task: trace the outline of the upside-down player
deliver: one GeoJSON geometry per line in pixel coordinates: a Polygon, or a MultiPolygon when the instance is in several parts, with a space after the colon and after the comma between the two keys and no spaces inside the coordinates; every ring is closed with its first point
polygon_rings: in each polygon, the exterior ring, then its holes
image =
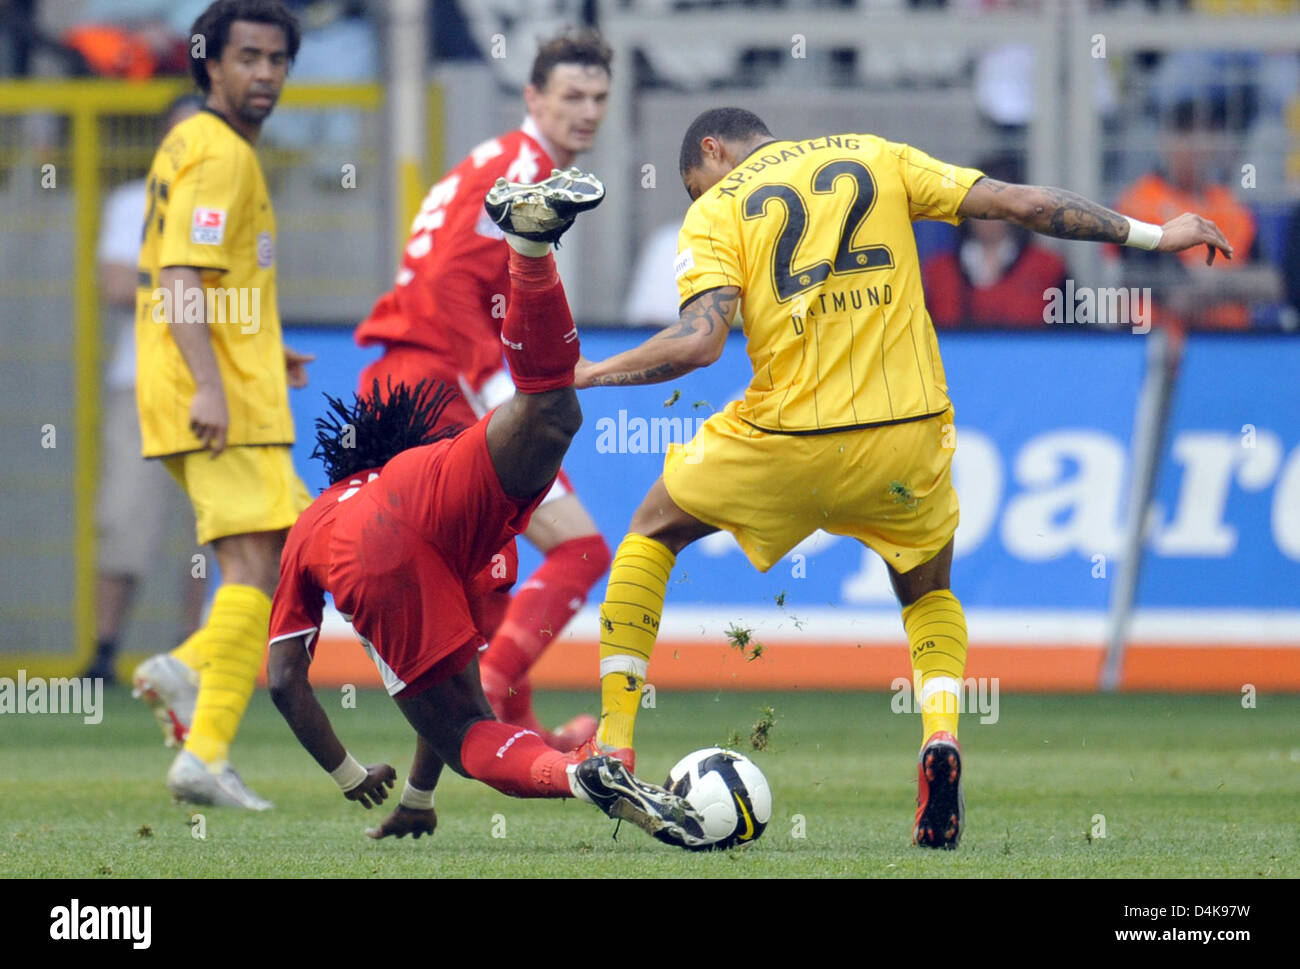
{"type": "Polygon", "coordinates": [[[740,301],[754,376],[743,398],[709,419],[686,448],[673,448],[616,553],[601,614],[602,722],[594,748],[629,756],[641,687],[657,631],[669,573],[681,548],[721,528],[732,533],[754,566],[764,572],[815,529],[857,538],[883,557],[900,603],[923,712],[914,843],[931,847],[957,847],[963,818],[956,708],[968,645],[963,610],[948,586],[958,508],[950,477],[953,411],[931,321],[924,305],[912,220],[998,219],[1061,238],[1121,243],[1171,253],[1202,244],[1232,252],[1217,226],[1189,213],[1158,227],[1134,221],[1066,190],[1003,183],[868,133],[778,142],[758,117],[737,107],[706,111],[689,126],[681,146],[680,174],[693,201],[680,232],[676,271],[681,303],[680,322],[643,344],[600,363],[579,363],[578,387],[667,381],[718,359],[740,301]]]}
{"type": "MultiPolygon", "coordinates": [[[[508,248],[497,225],[483,213],[483,195],[500,177],[517,182],[535,182],[555,168],[568,168],[578,154],[591,148],[606,109],[611,50],[595,32],[563,33],[540,44],[524,94],[528,114],[520,128],[481,143],[431,188],[414,220],[394,288],[379,299],[355,333],[360,345],[383,345],[385,354],[361,372],[358,391],[365,394],[377,379],[380,384],[439,379],[462,391],[440,417],[445,424],[471,424],[515,390],[502,363],[500,336],[502,307],[508,287],[506,267],[508,248]]],[[[482,660],[485,691],[499,718],[535,728],[559,749],[569,749],[589,739],[597,725],[590,715],[577,716],[553,735],[542,728],[533,714],[528,670],[581,606],[610,563],[610,549],[562,471],[523,535],[545,555],[544,561],[511,598],[509,593],[517,575],[517,551],[512,540],[481,578],[475,618],[491,645],[482,660]]]]}
{"type": "Polygon", "coordinates": [[[444,766],[518,797],[576,797],[594,803],[611,816],[631,820],[660,839],[682,845],[698,820],[674,794],[639,781],[614,757],[576,759],[549,746],[533,729],[496,720],[480,685],[478,653],[484,641],[471,611],[474,579],[504,544],[521,531],[547,492],[582,418],[572,382],[580,346],[550,249],[578,212],[600,203],[605,190],[592,176],[573,173],[535,185],[498,187],[488,194],[487,209],[509,234],[510,300],[501,336],[517,393],[467,430],[439,419],[458,392],[443,383],[390,384],[381,395],[377,384],[351,408],[332,400],[335,420],[318,420],[318,446],[332,485],[301,515],[288,536],[272,612],[268,674],[273,700],[302,743],[348,798],[369,807],[384,800],[396,774],[386,763],[363,768],[342,746],[312,691],[307,676],[327,590],[354,627],[381,672],[386,687],[417,733],[416,755],[398,807],[371,836],[431,833],[434,829],[433,790],[444,766]]]}

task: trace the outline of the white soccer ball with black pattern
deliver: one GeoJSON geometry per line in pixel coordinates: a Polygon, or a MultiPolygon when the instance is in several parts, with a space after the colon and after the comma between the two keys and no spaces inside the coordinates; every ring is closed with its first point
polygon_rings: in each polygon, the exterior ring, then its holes
{"type": "Polygon", "coordinates": [[[725,849],[755,841],[762,833],[772,816],[772,795],[767,780],[756,764],[740,753],[711,746],[686,755],[671,770],[664,786],[691,804],[703,818],[703,832],[708,843],[693,850],[725,849]]]}

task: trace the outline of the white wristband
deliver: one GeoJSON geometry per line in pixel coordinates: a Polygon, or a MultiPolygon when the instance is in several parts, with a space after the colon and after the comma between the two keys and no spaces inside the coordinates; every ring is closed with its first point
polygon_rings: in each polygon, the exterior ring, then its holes
{"type": "Polygon", "coordinates": [[[1123,245],[1149,250],[1154,250],[1159,244],[1163,235],[1163,230],[1160,226],[1139,221],[1129,217],[1125,217],[1129,225],[1129,234],[1123,245]]]}
{"type": "Polygon", "coordinates": [[[329,773],[342,792],[346,793],[357,787],[367,779],[367,769],[362,765],[349,753],[345,753],[345,757],[342,763],[335,769],[329,773]]]}
{"type": "Polygon", "coordinates": [[[404,807],[414,810],[428,810],[434,807],[434,790],[424,791],[412,786],[408,778],[405,784],[399,803],[404,807]]]}

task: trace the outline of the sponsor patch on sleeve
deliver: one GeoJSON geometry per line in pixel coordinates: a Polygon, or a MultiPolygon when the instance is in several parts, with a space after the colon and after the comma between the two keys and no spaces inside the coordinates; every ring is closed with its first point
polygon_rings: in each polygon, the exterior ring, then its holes
{"type": "Polygon", "coordinates": [[[692,250],[688,248],[679,252],[676,257],[674,263],[674,278],[679,279],[689,270],[693,268],[695,264],[692,250]]]}
{"type": "Polygon", "coordinates": [[[191,243],[203,245],[220,245],[223,239],[226,220],[226,214],[225,210],[202,207],[196,207],[193,211],[191,227],[191,243]]]}

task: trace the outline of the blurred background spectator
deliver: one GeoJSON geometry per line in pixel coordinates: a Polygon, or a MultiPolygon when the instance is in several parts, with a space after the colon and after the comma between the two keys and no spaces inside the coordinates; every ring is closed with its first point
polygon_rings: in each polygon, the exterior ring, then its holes
{"type": "Polygon", "coordinates": [[[1212,268],[1205,266],[1203,253],[1181,253],[1176,261],[1136,249],[1112,247],[1112,255],[1125,261],[1124,285],[1152,286],[1155,304],[1152,322],[1203,327],[1242,329],[1251,325],[1250,303],[1277,300],[1280,289],[1277,271],[1252,258],[1258,223],[1251,209],[1238,198],[1224,174],[1222,161],[1226,144],[1226,107],[1219,102],[1185,100],[1171,107],[1166,120],[1162,161],[1159,168],[1140,177],[1117,197],[1114,208],[1136,219],[1160,225],[1185,212],[1196,212],[1218,224],[1233,247],[1234,258],[1212,268]]]}
{"type": "MultiPolygon", "coordinates": [[[[1044,289],[1064,287],[1066,264],[1059,255],[1034,240],[1033,233],[1005,222],[968,219],[957,228],[957,248],[934,255],[923,263],[922,270],[927,307],[936,326],[985,325],[1023,327],[1043,326],[1044,289]]],[[[989,178],[1016,183],[1025,182],[1023,167],[1017,158],[1007,155],[997,155],[974,162],[989,178]]]]}
{"type": "Polygon", "coordinates": [[[81,56],[89,72],[101,76],[139,80],[162,74],[184,75],[188,70],[189,27],[206,6],[203,0],[88,0],[83,5],[78,20],[62,33],[60,40],[64,45],[81,56]]]}
{"type": "MultiPolygon", "coordinates": [[[[296,9],[303,29],[302,43],[290,75],[294,83],[365,83],[380,80],[381,64],[378,37],[374,24],[365,16],[366,6],[359,0],[315,0],[311,2],[289,0],[288,5],[296,9]]],[[[340,164],[357,160],[357,146],[366,138],[358,112],[340,109],[325,111],[278,111],[269,118],[263,132],[268,144],[308,153],[316,177],[326,183],[337,183],[340,164]]]]}

